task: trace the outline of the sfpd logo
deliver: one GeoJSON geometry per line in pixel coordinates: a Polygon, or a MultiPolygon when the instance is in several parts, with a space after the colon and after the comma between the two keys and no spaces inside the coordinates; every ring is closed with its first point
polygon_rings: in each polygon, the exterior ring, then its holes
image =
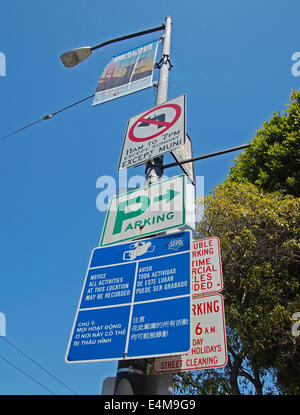
{"type": "Polygon", "coordinates": [[[168,250],[172,250],[176,251],[180,248],[184,246],[182,238],[175,238],[177,239],[173,239],[169,242],[168,246],[168,250]]]}

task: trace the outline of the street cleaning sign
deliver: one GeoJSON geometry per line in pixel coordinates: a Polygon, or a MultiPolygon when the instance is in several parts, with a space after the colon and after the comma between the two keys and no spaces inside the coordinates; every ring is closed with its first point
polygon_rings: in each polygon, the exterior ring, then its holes
{"type": "Polygon", "coordinates": [[[105,246],[164,231],[176,227],[184,226],[185,222],[185,185],[186,179],[185,175],[180,175],[173,178],[160,181],[148,186],[143,187],[122,195],[118,195],[111,199],[107,213],[100,241],[100,246],[105,246]]]}
{"type": "Polygon", "coordinates": [[[191,231],[185,231],[159,237],[155,237],[128,243],[96,248],[92,252],[76,314],[65,358],[67,363],[74,363],[94,361],[115,360],[172,355],[189,351],[191,346],[191,290],[190,265],[191,231]]]}
{"type": "Polygon", "coordinates": [[[129,121],[127,127],[119,163],[119,171],[123,170],[127,168],[139,165],[150,159],[157,157],[184,145],[186,140],[186,134],[185,109],[186,101],[185,94],[180,96],[133,117],[129,121]]]}
{"type": "Polygon", "coordinates": [[[227,363],[227,355],[226,334],[223,298],[221,294],[216,293],[192,299],[192,345],[191,350],[187,353],[179,356],[159,357],[154,359],[153,367],[154,373],[167,373],[217,368],[224,367],[227,363]]]}

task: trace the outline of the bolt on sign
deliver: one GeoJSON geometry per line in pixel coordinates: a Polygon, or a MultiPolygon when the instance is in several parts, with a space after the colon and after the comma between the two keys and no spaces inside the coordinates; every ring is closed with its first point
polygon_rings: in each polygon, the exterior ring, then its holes
{"type": "Polygon", "coordinates": [[[136,166],[145,163],[146,161],[164,154],[184,145],[186,141],[185,103],[186,101],[185,94],[166,102],[133,117],[128,122],[126,132],[121,153],[118,170],[120,171],[130,167],[136,166]]]}
{"type": "Polygon", "coordinates": [[[164,357],[158,357],[154,359],[153,367],[154,373],[166,373],[217,368],[224,367],[227,363],[227,357],[226,334],[223,298],[221,294],[216,293],[192,299],[192,346],[189,352],[181,355],[164,357]]]}
{"type": "Polygon", "coordinates": [[[173,228],[177,228],[185,225],[185,193],[186,175],[180,175],[173,178],[160,181],[142,188],[137,189],[125,194],[116,196],[111,199],[107,213],[100,241],[100,246],[106,246],[160,232],[173,228]]]}

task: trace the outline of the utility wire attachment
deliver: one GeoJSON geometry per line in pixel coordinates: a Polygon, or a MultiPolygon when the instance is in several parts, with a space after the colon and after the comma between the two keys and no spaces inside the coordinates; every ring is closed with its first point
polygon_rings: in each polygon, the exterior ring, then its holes
{"type": "Polygon", "coordinates": [[[52,113],[47,114],[43,116],[44,117],[40,119],[14,131],[4,136],[0,137],[0,141],[5,139],[26,129],[30,127],[39,123],[39,122],[51,119],[56,115],[61,112],[62,112],[79,104],[93,97],[95,95],[93,94],[74,103],[60,109],[52,113]]]}
{"type": "Polygon", "coordinates": [[[49,119],[53,117],[53,114],[48,114],[44,116],[43,119],[45,120],[49,119]]]}

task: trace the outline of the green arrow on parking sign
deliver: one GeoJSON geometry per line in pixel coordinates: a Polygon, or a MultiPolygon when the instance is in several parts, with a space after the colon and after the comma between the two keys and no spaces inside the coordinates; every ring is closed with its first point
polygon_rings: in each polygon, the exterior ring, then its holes
{"type": "Polygon", "coordinates": [[[169,202],[180,193],[180,192],[170,189],[168,189],[166,193],[162,195],[157,196],[152,200],[155,202],[160,201],[165,199],[167,203],[168,202],[169,202]]]}

